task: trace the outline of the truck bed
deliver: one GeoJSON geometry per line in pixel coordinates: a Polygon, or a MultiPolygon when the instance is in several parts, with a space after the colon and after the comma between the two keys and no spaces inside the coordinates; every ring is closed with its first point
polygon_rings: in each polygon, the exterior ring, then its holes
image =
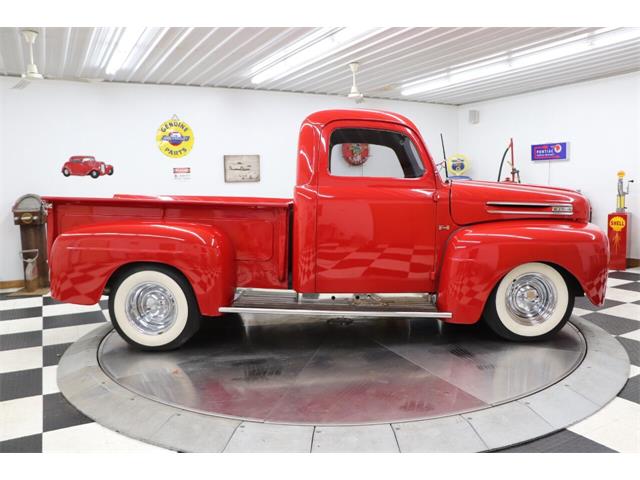
{"type": "Polygon", "coordinates": [[[112,198],[43,197],[49,205],[48,238],[49,250],[58,235],[69,232],[87,225],[106,224],[132,220],[154,223],[191,223],[216,226],[223,230],[231,239],[234,245],[237,268],[237,285],[241,287],[264,288],[286,288],[288,283],[289,222],[292,199],[270,198],[196,196],[164,196],[116,195],[112,198]]]}

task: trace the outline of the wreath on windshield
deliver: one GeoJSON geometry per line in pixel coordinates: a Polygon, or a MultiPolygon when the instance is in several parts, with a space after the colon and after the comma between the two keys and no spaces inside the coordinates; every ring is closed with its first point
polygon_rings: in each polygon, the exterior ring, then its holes
{"type": "Polygon", "coordinates": [[[357,166],[362,165],[366,162],[369,156],[369,145],[364,143],[346,143],[342,145],[342,153],[344,160],[348,163],[353,166],[357,166]]]}

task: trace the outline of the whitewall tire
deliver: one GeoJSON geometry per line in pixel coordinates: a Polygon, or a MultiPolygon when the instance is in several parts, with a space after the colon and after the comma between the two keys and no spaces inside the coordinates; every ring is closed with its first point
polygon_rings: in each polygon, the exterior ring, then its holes
{"type": "Polygon", "coordinates": [[[574,297],[561,273],[550,265],[537,262],[521,264],[506,274],[498,284],[488,299],[484,313],[484,320],[494,332],[504,338],[517,341],[538,340],[547,338],[562,328],[570,317],[574,303],[574,297]]]}
{"type": "Polygon", "coordinates": [[[144,265],[128,269],[116,279],[109,295],[109,312],[115,329],[130,344],[142,350],[168,350],[177,348],[187,341],[200,327],[200,315],[196,300],[190,285],[182,275],[169,268],[158,265],[144,265]]]}

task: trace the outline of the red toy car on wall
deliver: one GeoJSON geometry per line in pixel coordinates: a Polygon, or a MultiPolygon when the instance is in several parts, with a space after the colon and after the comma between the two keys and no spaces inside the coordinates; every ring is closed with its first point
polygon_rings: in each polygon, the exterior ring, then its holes
{"type": "Polygon", "coordinates": [[[109,295],[109,313],[115,328],[131,344],[146,350],[164,350],[178,347],[197,331],[201,323],[226,313],[435,318],[449,323],[472,324],[482,320],[501,337],[517,341],[546,338],[561,329],[572,313],[575,296],[586,296],[594,305],[604,303],[609,255],[607,238],[599,228],[589,222],[590,202],[575,190],[522,184],[442,179],[417,128],[408,118],[392,113],[363,110],[334,110],[314,113],[303,122],[299,139],[297,179],[292,198],[249,198],[245,197],[117,195],[113,198],[80,198],[46,197],[52,298],[78,304],[96,304],[104,293],[109,295]],[[368,144],[368,162],[358,165],[347,164],[341,152],[344,144],[368,144]]]}
{"type": "Polygon", "coordinates": [[[68,177],[72,175],[81,176],[89,175],[93,178],[97,178],[103,175],[112,175],[114,171],[113,166],[97,160],[92,156],[71,156],[67,162],[63,166],[61,171],[64,176],[68,177]]]}

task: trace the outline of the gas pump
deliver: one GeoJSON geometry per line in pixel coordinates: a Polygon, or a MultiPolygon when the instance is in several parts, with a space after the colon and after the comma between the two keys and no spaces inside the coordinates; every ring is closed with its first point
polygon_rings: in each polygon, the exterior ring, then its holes
{"type": "Polygon", "coordinates": [[[41,198],[34,194],[28,194],[18,198],[12,208],[14,224],[20,226],[22,249],[19,254],[24,266],[25,291],[32,292],[49,286],[49,281],[47,257],[46,228],[47,211],[41,198]]]}
{"type": "Polygon", "coordinates": [[[626,207],[626,197],[629,193],[629,186],[634,180],[626,181],[626,190],[624,183],[625,171],[619,171],[617,175],[618,177],[616,207],[616,212],[608,214],[608,234],[610,250],[610,259],[609,268],[613,270],[625,270],[628,247],[628,233],[630,216],[626,207]]]}

